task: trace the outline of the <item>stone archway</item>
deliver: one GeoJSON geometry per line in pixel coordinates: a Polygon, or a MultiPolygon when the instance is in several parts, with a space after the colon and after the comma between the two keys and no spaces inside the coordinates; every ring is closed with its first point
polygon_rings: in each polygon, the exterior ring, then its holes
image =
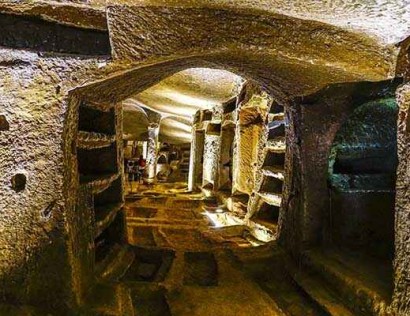
{"type": "MultiPolygon", "coordinates": [[[[369,50],[363,50],[354,53],[366,54],[367,58],[360,58],[361,62],[349,68],[348,61],[344,59],[347,55],[352,56],[352,51],[342,54],[336,53],[337,49],[328,49],[338,56],[332,56],[319,40],[315,38],[315,47],[321,47],[326,50],[326,54],[300,58],[301,51],[288,51],[293,57],[289,59],[284,58],[273,52],[278,44],[265,37],[259,44],[267,50],[254,51],[252,47],[257,43],[246,43],[246,39],[239,46],[222,44],[218,47],[204,45],[204,31],[199,32],[202,36],[192,38],[190,43],[194,50],[189,52],[183,47],[178,46],[176,38],[180,40],[179,27],[167,28],[177,33],[161,42],[161,49],[149,51],[152,47],[148,40],[146,47],[134,47],[140,35],[136,35],[127,27],[140,30],[138,14],[157,10],[150,8],[138,11],[136,6],[117,10],[113,7],[109,18],[110,28],[114,50],[114,61],[111,66],[113,70],[120,69],[126,65],[132,69],[115,71],[108,77],[101,76],[100,80],[74,90],[73,94],[102,109],[110,108],[115,104],[128,97],[141,91],[172,74],[190,67],[200,67],[220,68],[235,72],[247,78],[251,78],[268,90],[282,104],[288,106],[287,98],[293,95],[302,95],[319,89],[333,82],[342,81],[380,80],[389,75],[390,71],[388,63],[376,71],[367,65],[367,61],[372,60],[381,63],[386,62],[379,53],[373,54],[375,50],[370,48],[376,44],[366,39],[364,45],[369,45],[369,50]],[[318,61],[326,55],[329,59],[324,68],[318,61]],[[300,76],[294,77],[294,72],[299,72],[300,76]],[[318,63],[312,63],[311,59],[316,59],[318,63]],[[176,40],[174,44],[169,43],[170,40],[176,40]],[[170,51],[160,51],[166,47],[170,51]],[[340,64],[344,64],[342,71],[340,64]],[[125,17],[128,22],[124,24],[125,17]]],[[[229,15],[233,13],[215,11],[198,25],[194,24],[195,28],[202,29],[208,23],[225,22],[223,14],[229,15]]],[[[218,36],[227,42],[238,43],[233,28],[218,36]]],[[[288,205],[287,199],[292,195],[288,192],[284,192],[284,205],[288,205]]],[[[161,9],[158,17],[166,19],[167,13],[161,9]]],[[[289,215],[279,214],[279,227],[283,226],[280,221],[289,215]]],[[[256,34],[263,32],[264,27],[254,29],[256,34]]],[[[352,35],[342,32],[348,42],[352,35]]],[[[187,9],[186,13],[199,13],[195,10],[187,9]]],[[[286,172],[293,172],[291,168],[286,167],[286,172]]],[[[249,16],[245,16],[245,21],[249,21],[249,16]]],[[[346,41],[346,47],[338,49],[349,49],[346,41]]],[[[194,23],[189,18],[187,23],[194,23]]],[[[154,35],[152,42],[157,42],[154,35]]],[[[308,32],[304,30],[306,37],[308,32]]],[[[287,212],[287,206],[283,212],[287,212]]]]}

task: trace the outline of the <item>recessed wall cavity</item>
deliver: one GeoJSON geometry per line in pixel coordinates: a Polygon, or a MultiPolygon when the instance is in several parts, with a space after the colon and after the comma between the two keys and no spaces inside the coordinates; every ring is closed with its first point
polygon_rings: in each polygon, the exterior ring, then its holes
{"type": "Polygon", "coordinates": [[[53,52],[84,55],[110,55],[111,48],[110,47],[108,32],[104,31],[89,29],[85,29],[69,26],[59,24],[32,17],[12,15],[0,14],[0,46],[21,49],[31,49],[44,52],[53,52]]]}
{"type": "Polygon", "coordinates": [[[9,124],[5,115],[0,115],[0,131],[4,131],[9,130],[9,124]]]}
{"type": "Polygon", "coordinates": [[[20,192],[24,190],[26,186],[26,175],[22,174],[17,174],[13,176],[11,180],[11,185],[12,189],[16,192],[20,192]]]}
{"type": "Polygon", "coordinates": [[[393,258],[395,188],[397,161],[397,146],[396,125],[398,110],[395,100],[387,98],[367,103],[358,107],[351,115],[338,132],[333,143],[329,165],[329,180],[331,188],[331,225],[333,233],[333,242],[343,248],[363,251],[374,256],[393,258]]]}

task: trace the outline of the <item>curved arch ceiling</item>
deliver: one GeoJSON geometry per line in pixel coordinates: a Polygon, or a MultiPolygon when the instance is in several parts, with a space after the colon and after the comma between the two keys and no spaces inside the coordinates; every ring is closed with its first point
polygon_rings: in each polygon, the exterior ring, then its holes
{"type": "Polygon", "coordinates": [[[192,117],[198,110],[211,108],[228,100],[237,94],[243,79],[229,71],[206,68],[192,68],[179,72],[163,80],[157,84],[123,102],[124,110],[124,139],[132,139],[145,140],[148,120],[143,109],[144,107],[161,114],[163,118],[161,122],[160,133],[160,140],[172,143],[183,143],[190,142],[191,138],[191,133],[192,117]]]}

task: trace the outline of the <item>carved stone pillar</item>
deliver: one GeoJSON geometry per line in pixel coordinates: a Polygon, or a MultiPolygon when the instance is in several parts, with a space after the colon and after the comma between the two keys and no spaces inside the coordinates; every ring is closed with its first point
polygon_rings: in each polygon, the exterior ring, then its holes
{"type": "Polygon", "coordinates": [[[219,166],[220,154],[221,140],[220,136],[221,130],[221,123],[214,123],[210,122],[207,126],[205,135],[205,139],[203,161],[203,188],[212,191],[216,191],[219,186],[219,166]]]}
{"type": "Polygon", "coordinates": [[[202,182],[201,171],[203,154],[204,152],[204,131],[199,129],[194,125],[192,128],[192,137],[190,157],[190,162],[188,182],[188,190],[192,191],[197,188],[197,184],[202,182]]]}
{"type": "Polygon", "coordinates": [[[158,151],[158,139],[160,124],[158,123],[151,123],[148,127],[148,143],[147,158],[147,162],[145,171],[144,176],[144,182],[151,184],[156,182],[157,161],[158,151]]]}

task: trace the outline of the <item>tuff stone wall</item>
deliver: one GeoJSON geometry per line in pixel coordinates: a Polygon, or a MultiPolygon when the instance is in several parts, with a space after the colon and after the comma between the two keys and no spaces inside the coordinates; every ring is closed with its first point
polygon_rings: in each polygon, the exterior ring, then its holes
{"type": "Polygon", "coordinates": [[[397,90],[397,99],[399,106],[398,125],[397,134],[399,163],[397,170],[395,224],[395,259],[394,263],[395,267],[395,283],[396,285],[394,295],[393,305],[397,310],[397,315],[406,315],[410,313],[410,287],[409,283],[410,263],[408,259],[410,255],[409,245],[410,231],[410,223],[409,219],[410,207],[410,122],[410,84],[406,83],[397,90]]]}
{"type": "Polygon", "coordinates": [[[255,187],[255,167],[258,163],[259,155],[260,154],[259,147],[264,145],[264,140],[266,129],[265,123],[267,112],[269,108],[270,97],[264,92],[262,92],[259,86],[253,83],[248,83],[244,88],[242,93],[243,97],[238,97],[237,116],[237,123],[235,129],[235,134],[233,160],[233,181],[232,192],[235,194],[252,194],[255,187]]]}
{"type": "Polygon", "coordinates": [[[65,121],[70,116],[67,95],[69,89],[79,84],[83,79],[92,77],[92,73],[98,68],[98,59],[89,57],[43,56],[33,52],[1,49],[0,54],[1,93],[0,112],[8,122],[8,128],[1,131],[0,164],[1,173],[0,184],[1,189],[0,210],[0,290],[2,299],[19,304],[34,304],[64,309],[69,305],[75,305],[75,296],[73,292],[73,271],[71,265],[71,247],[69,235],[73,223],[70,214],[75,201],[65,195],[67,189],[64,179],[65,173],[64,162],[68,162],[63,149],[72,145],[64,142],[63,137],[64,133],[70,130],[65,121]],[[26,176],[25,188],[17,190],[13,189],[11,180],[17,173],[26,176]]]}

